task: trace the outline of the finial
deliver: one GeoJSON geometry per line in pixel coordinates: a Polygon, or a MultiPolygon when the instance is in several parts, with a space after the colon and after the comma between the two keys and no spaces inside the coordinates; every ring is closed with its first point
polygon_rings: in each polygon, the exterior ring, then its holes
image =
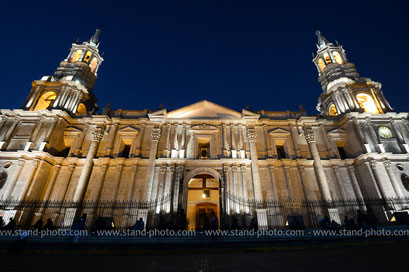
{"type": "Polygon", "coordinates": [[[102,52],[101,56],[103,59],[104,55],[104,52],[102,52]]]}
{"type": "Polygon", "coordinates": [[[319,31],[317,26],[314,26],[315,30],[316,29],[315,33],[318,37],[318,41],[317,48],[320,49],[321,49],[328,45],[332,45],[332,43],[331,43],[326,39],[322,35],[320,29],[319,31]]]}
{"type": "Polygon", "coordinates": [[[77,38],[75,42],[75,44],[78,44],[79,42],[79,38],[77,38]]]}
{"type": "Polygon", "coordinates": [[[95,34],[86,42],[93,46],[97,48],[99,47],[99,36],[101,32],[101,29],[103,25],[98,25],[98,29],[97,27],[95,34]]]}

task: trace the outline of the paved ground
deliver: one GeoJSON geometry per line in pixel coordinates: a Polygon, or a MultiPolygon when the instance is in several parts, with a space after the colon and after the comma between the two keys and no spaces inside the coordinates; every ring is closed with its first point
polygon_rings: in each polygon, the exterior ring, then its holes
{"type": "Polygon", "coordinates": [[[406,262],[409,255],[409,243],[399,242],[366,245],[362,243],[349,246],[339,246],[335,248],[328,247],[272,250],[273,249],[260,248],[260,253],[255,249],[251,252],[234,253],[232,249],[223,253],[219,252],[215,254],[208,252],[201,254],[160,253],[160,255],[100,255],[0,255],[1,271],[62,271],[147,271],[151,272],[160,271],[193,271],[197,272],[218,271],[232,271],[236,272],[245,271],[282,271],[301,272],[312,271],[316,272],[325,271],[333,272],[338,271],[406,271],[406,262]]]}

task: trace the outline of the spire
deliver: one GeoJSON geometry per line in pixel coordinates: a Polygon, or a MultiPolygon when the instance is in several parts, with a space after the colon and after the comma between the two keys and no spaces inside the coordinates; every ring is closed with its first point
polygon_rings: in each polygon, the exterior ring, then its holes
{"type": "Polygon", "coordinates": [[[98,39],[101,32],[102,24],[101,26],[100,24],[96,30],[95,34],[87,41],[88,44],[97,48],[98,48],[100,43],[99,44],[99,39],[98,39]]]}
{"type": "Polygon", "coordinates": [[[333,44],[329,42],[326,38],[322,36],[320,30],[316,30],[315,34],[318,36],[318,41],[317,48],[320,49],[321,49],[327,46],[328,45],[333,45],[333,44]]]}

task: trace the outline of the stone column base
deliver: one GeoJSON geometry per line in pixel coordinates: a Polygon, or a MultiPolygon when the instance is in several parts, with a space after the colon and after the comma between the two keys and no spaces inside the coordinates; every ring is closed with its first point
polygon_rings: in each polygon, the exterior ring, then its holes
{"type": "Polygon", "coordinates": [[[264,209],[256,209],[257,222],[258,224],[258,229],[266,229],[268,228],[267,213],[267,209],[263,208],[264,209]]]}
{"type": "Polygon", "coordinates": [[[328,208],[328,211],[329,217],[331,221],[333,220],[338,223],[342,225],[342,223],[339,216],[338,209],[334,208],[328,208]]]}

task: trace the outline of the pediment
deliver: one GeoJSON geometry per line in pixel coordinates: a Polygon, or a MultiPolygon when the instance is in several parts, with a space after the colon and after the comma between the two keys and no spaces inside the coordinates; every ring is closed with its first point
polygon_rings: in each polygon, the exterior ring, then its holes
{"type": "Polygon", "coordinates": [[[197,125],[193,125],[190,129],[191,131],[195,131],[196,134],[206,134],[211,133],[209,134],[217,133],[219,130],[216,126],[207,124],[199,124],[197,125]]]}
{"type": "Polygon", "coordinates": [[[126,126],[119,129],[120,134],[121,133],[139,133],[139,130],[136,128],[132,126],[126,126]]]}
{"type": "Polygon", "coordinates": [[[290,134],[290,131],[282,128],[273,128],[275,129],[271,129],[269,132],[269,134],[278,134],[285,135],[290,134]]]}
{"type": "Polygon", "coordinates": [[[168,118],[173,118],[194,119],[239,119],[242,117],[241,113],[224,107],[208,101],[204,100],[185,107],[170,112],[165,116],[168,118]]]}
{"type": "Polygon", "coordinates": [[[333,136],[341,136],[346,135],[346,131],[344,129],[338,128],[334,128],[336,129],[333,129],[329,131],[328,130],[328,135],[333,136]]]}
{"type": "Polygon", "coordinates": [[[83,130],[79,128],[74,126],[69,126],[71,127],[67,127],[64,131],[65,134],[70,134],[81,133],[82,131],[83,130]]]}

